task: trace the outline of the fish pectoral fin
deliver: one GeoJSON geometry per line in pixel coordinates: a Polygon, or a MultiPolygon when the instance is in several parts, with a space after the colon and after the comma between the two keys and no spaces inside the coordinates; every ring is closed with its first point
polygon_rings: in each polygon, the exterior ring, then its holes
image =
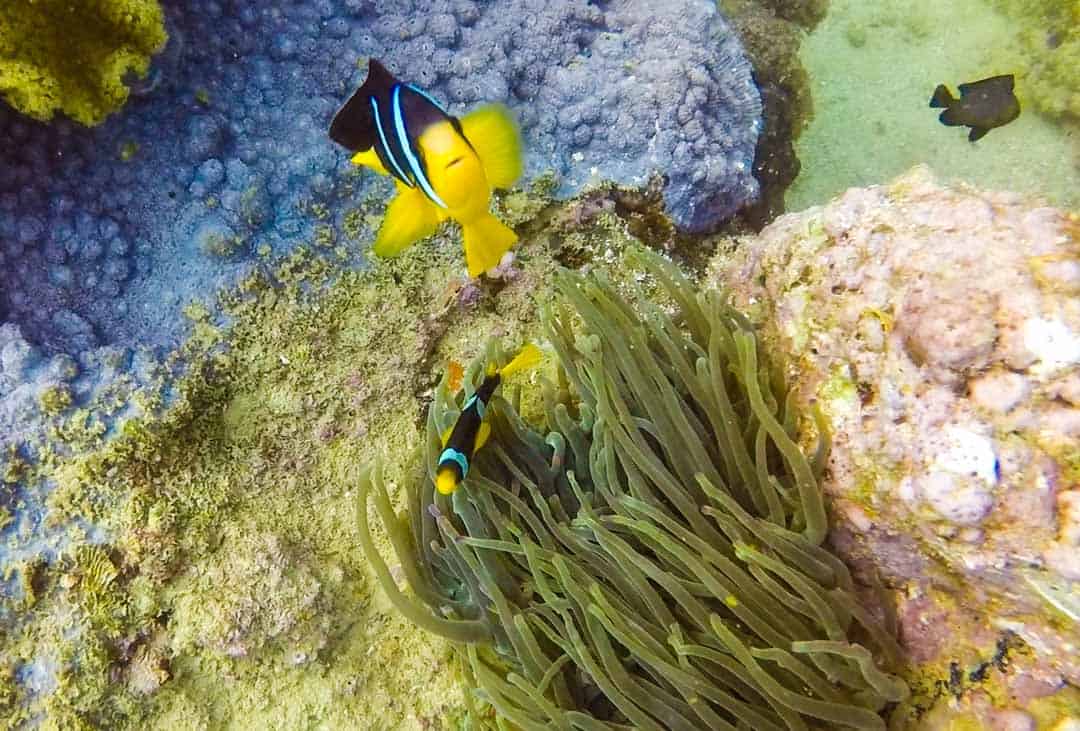
{"type": "Polygon", "coordinates": [[[478,156],[489,183],[494,188],[509,188],[519,179],[523,171],[522,143],[517,124],[507,107],[499,104],[490,104],[478,108],[460,119],[463,134],[478,156]]]}
{"type": "Polygon", "coordinates": [[[383,165],[373,146],[365,151],[359,152],[352,156],[351,161],[354,165],[366,167],[382,175],[389,175],[389,173],[383,165]]]}
{"type": "Polygon", "coordinates": [[[464,250],[469,276],[474,278],[498,265],[504,255],[516,242],[518,238],[515,232],[488,212],[471,222],[462,224],[464,250]]]}
{"type": "Polygon", "coordinates": [[[486,421],[482,421],[478,429],[474,444],[474,452],[482,447],[489,439],[491,431],[490,423],[486,421]]]}
{"type": "Polygon", "coordinates": [[[381,257],[393,257],[410,245],[433,234],[437,227],[438,221],[433,207],[418,189],[404,188],[390,204],[387,209],[373,248],[374,253],[381,257]]]}
{"type": "Polygon", "coordinates": [[[449,441],[451,435],[453,430],[453,425],[451,425],[445,429],[441,435],[441,444],[444,448],[449,441]]]}
{"type": "Polygon", "coordinates": [[[968,137],[969,142],[975,142],[985,136],[989,132],[989,128],[979,127],[971,127],[968,137]]]}

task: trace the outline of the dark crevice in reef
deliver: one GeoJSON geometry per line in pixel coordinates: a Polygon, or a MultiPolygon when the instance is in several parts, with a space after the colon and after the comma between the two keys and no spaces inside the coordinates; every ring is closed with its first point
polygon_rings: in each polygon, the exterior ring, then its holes
{"type": "Polygon", "coordinates": [[[761,92],[763,112],[763,126],[755,151],[754,175],[760,185],[760,197],[756,203],[746,208],[725,228],[725,232],[735,233],[748,229],[758,231],[785,211],[784,194],[799,173],[800,165],[793,145],[813,115],[813,108],[808,77],[798,55],[804,33],[812,29],[825,15],[828,0],[723,0],[720,7],[738,34],[754,68],[754,78],[761,92]]]}

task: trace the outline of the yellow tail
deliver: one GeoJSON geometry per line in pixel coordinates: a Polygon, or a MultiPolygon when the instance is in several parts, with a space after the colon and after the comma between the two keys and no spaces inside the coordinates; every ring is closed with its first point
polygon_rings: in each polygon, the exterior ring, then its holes
{"type": "Polygon", "coordinates": [[[542,358],[542,352],[535,344],[529,343],[522,347],[522,348],[514,358],[499,370],[500,375],[505,376],[531,368],[537,365],[542,358]]]}
{"type": "Polygon", "coordinates": [[[499,264],[503,256],[516,242],[518,237],[515,232],[489,213],[485,213],[483,216],[462,226],[464,248],[469,277],[475,277],[499,264]]]}

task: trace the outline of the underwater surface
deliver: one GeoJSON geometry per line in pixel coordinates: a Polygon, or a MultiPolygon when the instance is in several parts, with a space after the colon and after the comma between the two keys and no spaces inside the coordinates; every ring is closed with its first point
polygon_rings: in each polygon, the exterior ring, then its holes
{"type": "Polygon", "coordinates": [[[299,0],[285,5],[219,0],[6,0],[0,8],[0,713],[6,728],[709,729],[1074,729],[1080,727],[1080,9],[1075,0],[666,0],[299,0]]]}

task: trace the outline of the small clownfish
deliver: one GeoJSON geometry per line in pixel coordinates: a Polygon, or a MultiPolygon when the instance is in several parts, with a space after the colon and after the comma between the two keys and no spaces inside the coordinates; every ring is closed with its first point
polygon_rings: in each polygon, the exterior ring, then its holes
{"type": "Polygon", "coordinates": [[[482,382],[475,392],[466,402],[456,422],[443,436],[443,450],[440,455],[436,472],[436,488],[440,494],[451,495],[467,475],[473,455],[486,443],[491,431],[490,425],[485,418],[488,403],[504,377],[535,366],[542,357],[539,348],[533,344],[526,344],[512,360],[499,370],[493,363],[489,364],[482,382]]]}
{"type": "Polygon", "coordinates": [[[336,113],[328,133],[333,141],[355,153],[351,162],[394,177],[398,194],[388,207],[373,249],[378,256],[391,257],[417,241],[432,235],[440,223],[450,218],[461,224],[466,261],[470,278],[495,267],[517,240],[515,232],[492,215],[489,209],[492,188],[510,188],[523,172],[520,134],[507,108],[497,104],[482,106],[458,120],[422,88],[398,80],[378,61],[371,58],[366,81],[336,113]]]}

